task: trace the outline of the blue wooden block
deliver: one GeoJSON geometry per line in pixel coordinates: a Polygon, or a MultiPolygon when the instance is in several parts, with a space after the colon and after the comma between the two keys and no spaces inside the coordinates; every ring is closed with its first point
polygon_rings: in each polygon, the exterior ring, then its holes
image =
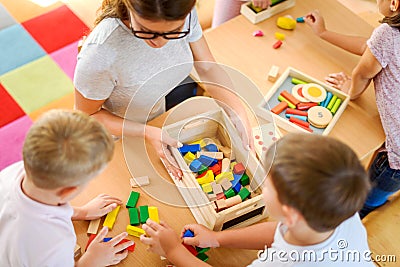
{"type": "Polygon", "coordinates": [[[325,100],[322,102],[321,106],[325,107],[326,108],[333,96],[334,95],[330,92],[327,92],[327,96],[325,100]]]}
{"type": "Polygon", "coordinates": [[[198,159],[204,166],[211,167],[218,163],[218,160],[204,155],[201,155],[198,159]]]}
{"type": "Polygon", "coordinates": [[[107,242],[111,240],[113,238],[109,237],[107,237],[103,239],[103,242],[107,242]]]}
{"type": "Polygon", "coordinates": [[[297,19],[296,17],[296,22],[300,23],[304,23],[305,22],[304,17],[298,17],[297,19]]]}
{"type": "Polygon", "coordinates": [[[201,168],[202,167],[202,163],[198,160],[196,159],[192,161],[189,166],[190,170],[194,172],[198,172],[201,168]]]}
{"type": "Polygon", "coordinates": [[[178,149],[181,154],[185,154],[189,152],[191,152],[195,154],[200,151],[201,151],[201,149],[200,144],[195,144],[191,145],[183,145],[182,147],[178,148],[178,149]]]}
{"type": "Polygon", "coordinates": [[[297,118],[303,121],[307,122],[307,117],[305,116],[296,115],[292,114],[286,114],[284,115],[288,118],[292,117],[297,118]]]}
{"type": "Polygon", "coordinates": [[[213,152],[218,152],[218,147],[214,144],[209,144],[204,147],[204,148],[206,151],[213,152]]]}
{"type": "Polygon", "coordinates": [[[236,193],[236,194],[241,190],[241,186],[240,181],[239,179],[236,184],[235,182],[235,185],[232,186],[232,188],[236,193]]]}
{"type": "Polygon", "coordinates": [[[194,237],[194,233],[189,229],[188,229],[184,232],[183,237],[194,237]]]}

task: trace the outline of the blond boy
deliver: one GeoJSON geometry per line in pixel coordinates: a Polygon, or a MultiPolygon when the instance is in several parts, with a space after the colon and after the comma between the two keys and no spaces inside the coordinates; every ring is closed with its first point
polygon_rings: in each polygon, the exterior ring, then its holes
{"type": "Polygon", "coordinates": [[[53,110],[43,115],[31,128],[28,133],[23,148],[23,161],[13,164],[0,172],[0,266],[75,266],[105,266],[117,263],[127,256],[127,252],[119,253],[133,242],[129,242],[116,246],[119,241],[125,237],[126,232],[117,236],[108,243],[103,243],[102,239],[107,233],[107,229],[102,229],[87,251],[76,264],[74,260],[74,249],[76,242],[76,237],[71,219],[93,219],[98,218],[109,212],[122,202],[118,199],[104,194],[100,195],[82,207],[74,208],[69,205],[69,201],[81,192],[89,182],[103,170],[112,157],[114,146],[112,139],[103,126],[94,119],[81,112],[73,111],[53,110]]]}

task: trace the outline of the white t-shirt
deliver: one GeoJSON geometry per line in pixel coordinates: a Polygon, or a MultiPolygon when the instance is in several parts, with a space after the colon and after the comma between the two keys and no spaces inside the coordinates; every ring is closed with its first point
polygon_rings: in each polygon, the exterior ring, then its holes
{"type": "Polygon", "coordinates": [[[9,267],[63,267],[74,266],[74,249],[76,242],[76,237],[72,223],[71,218],[73,214],[73,210],[71,206],[67,204],[59,206],[53,206],[42,204],[31,199],[24,194],[21,188],[21,183],[25,173],[22,161],[18,162],[10,166],[0,172],[0,267],[9,267]]]}
{"type": "Polygon", "coordinates": [[[85,41],[78,58],[74,79],[75,88],[86,98],[94,100],[105,100],[103,108],[120,117],[143,123],[165,112],[165,96],[188,76],[193,67],[193,56],[189,43],[198,41],[202,36],[202,31],[195,8],[188,16],[183,27],[183,32],[189,28],[189,17],[191,18],[189,34],[183,38],[169,41],[161,48],[153,48],[146,44],[145,40],[134,37],[130,29],[118,18],[108,18],[101,21],[93,30],[85,41]],[[134,108],[130,114],[124,115],[131,100],[134,108]]]}
{"type": "Polygon", "coordinates": [[[289,244],[285,241],[284,236],[287,230],[286,226],[281,223],[278,224],[274,237],[274,241],[271,248],[266,249],[263,253],[259,253],[258,259],[252,262],[251,267],[265,267],[269,266],[278,267],[287,267],[291,266],[302,267],[310,266],[314,267],[318,266],[325,267],[333,266],[348,267],[352,266],[373,267],[375,266],[370,259],[371,254],[367,242],[367,234],[358,214],[348,219],[338,226],[330,237],[320,244],[309,246],[297,246],[289,244]]]}

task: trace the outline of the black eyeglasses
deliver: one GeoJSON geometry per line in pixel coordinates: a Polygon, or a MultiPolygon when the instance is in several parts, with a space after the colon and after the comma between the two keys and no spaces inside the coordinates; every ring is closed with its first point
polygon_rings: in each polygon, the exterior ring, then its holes
{"type": "Polygon", "coordinates": [[[165,39],[169,40],[176,39],[180,39],[186,36],[190,33],[191,15],[191,13],[189,13],[189,24],[188,29],[187,31],[177,32],[171,32],[161,33],[149,31],[139,31],[133,30],[131,21],[131,17],[130,12],[128,12],[129,16],[130,24],[130,29],[134,36],[140,39],[154,39],[158,37],[159,36],[164,38],[165,39]]]}

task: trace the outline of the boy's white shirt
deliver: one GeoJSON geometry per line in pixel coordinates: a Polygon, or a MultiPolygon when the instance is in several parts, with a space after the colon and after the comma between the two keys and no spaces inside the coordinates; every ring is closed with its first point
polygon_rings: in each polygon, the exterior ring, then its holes
{"type": "Polygon", "coordinates": [[[274,241],[271,247],[258,254],[258,259],[255,260],[248,266],[253,267],[265,267],[269,266],[278,267],[298,266],[300,267],[313,266],[321,266],[325,267],[334,266],[348,267],[353,266],[361,266],[366,267],[371,266],[375,266],[370,259],[371,254],[368,245],[366,232],[358,213],[345,221],[337,227],[332,235],[326,240],[319,244],[308,246],[297,246],[289,244],[284,238],[284,235],[287,230],[286,226],[281,223],[278,224],[274,237],[274,241]]]}
{"type": "Polygon", "coordinates": [[[32,267],[57,266],[63,267],[74,266],[74,249],[76,242],[76,237],[71,219],[73,212],[73,208],[68,204],[57,206],[53,206],[40,203],[31,199],[24,194],[21,188],[21,183],[25,174],[23,162],[18,162],[10,166],[0,172],[0,266],[28,266],[32,267]]]}

